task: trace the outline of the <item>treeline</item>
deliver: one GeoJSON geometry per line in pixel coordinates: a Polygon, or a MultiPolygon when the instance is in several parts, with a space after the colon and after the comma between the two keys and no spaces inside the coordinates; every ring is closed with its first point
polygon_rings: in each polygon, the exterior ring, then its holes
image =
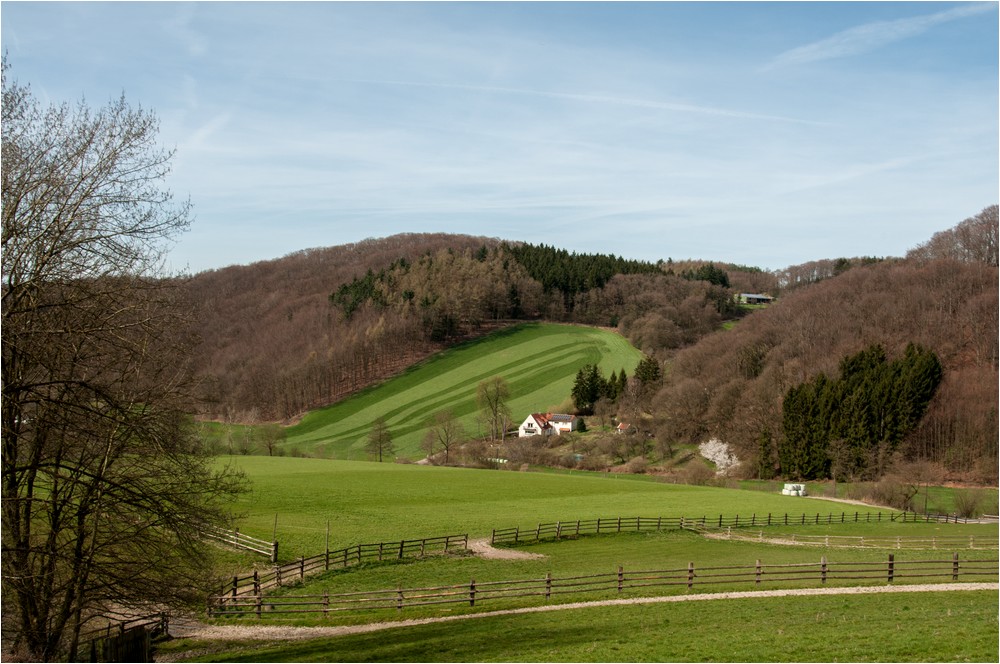
{"type": "MultiPolygon", "coordinates": [[[[782,466],[777,451],[787,444],[783,406],[792,388],[813,382],[821,374],[836,376],[843,361],[877,344],[891,363],[903,358],[910,343],[934,353],[942,368],[942,380],[918,424],[894,446],[903,458],[935,462],[955,473],[995,483],[998,433],[998,276],[995,245],[996,206],[985,210],[974,222],[964,221],[962,227],[978,226],[983,238],[964,236],[961,244],[994,247],[979,253],[965,251],[929,258],[920,250],[907,258],[872,262],[787,292],[776,303],[743,319],[734,329],[709,335],[674,355],[662,389],[652,400],[658,435],[682,442],[700,442],[715,437],[733,446],[748,476],[795,474],[782,466]]],[[[956,241],[958,233],[944,233],[935,242],[956,241]]],[[[863,477],[868,469],[857,465],[851,472],[863,477]]],[[[835,463],[832,456],[822,463],[835,463]]]]}

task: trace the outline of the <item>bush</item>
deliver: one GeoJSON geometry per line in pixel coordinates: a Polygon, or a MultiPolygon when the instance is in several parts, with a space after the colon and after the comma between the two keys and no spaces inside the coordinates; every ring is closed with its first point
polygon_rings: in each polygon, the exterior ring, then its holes
{"type": "Polygon", "coordinates": [[[648,462],[646,458],[641,456],[637,456],[628,461],[625,465],[625,472],[633,474],[644,474],[646,471],[648,466],[648,462]]]}
{"type": "Polygon", "coordinates": [[[968,490],[955,490],[954,495],[955,512],[959,517],[970,518],[981,516],[983,512],[983,507],[986,501],[986,492],[980,489],[972,489],[968,490]]]}
{"type": "Polygon", "coordinates": [[[677,475],[680,482],[687,484],[701,486],[707,485],[715,476],[715,472],[699,460],[695,460],[684,467],[677,475]]]}
{"type": "Polygon", "coordinates": [[[868,498],[871,502],[906,511],[913,510],[913,501],[914,493],[903,483],[890,477],[886,477],[873,484],[868,498]]]}

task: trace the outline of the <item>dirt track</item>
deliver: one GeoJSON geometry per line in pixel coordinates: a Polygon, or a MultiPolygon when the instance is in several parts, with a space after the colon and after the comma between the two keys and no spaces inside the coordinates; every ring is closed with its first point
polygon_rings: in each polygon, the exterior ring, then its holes
{"type": "Polygon", "coordinates": [[[221,626],[191,625],[172,627],[171,634],[176,637],[188,637],[207,640],[256,641],[298,640],[366,633],[394,628],[492,617],[497,616],[567,610],[604,606],[651,604],[673,602],[704,601],[794,596],[930,592],[944,592],[962,590],[1000,590],[1000,583],[954,583],[950,584],[927,584],[775,590],[731,592],[655,597],[645,597],[539,606],[455,616],[406,620],[350,626],[320,627],[299,627],[262,625],[248,626],[221,626]]]}

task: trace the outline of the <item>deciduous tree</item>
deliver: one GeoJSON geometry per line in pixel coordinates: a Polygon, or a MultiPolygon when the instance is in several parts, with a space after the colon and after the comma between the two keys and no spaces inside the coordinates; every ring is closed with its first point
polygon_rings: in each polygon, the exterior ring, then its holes
{"type": "Polygon", "coordinates": [[[2,547],[4,618],[15,636],[5,647],[33,660],[74,659],[81,629],[95,616],[203,600],[209,552],[200,535],[204,528],[225,522],[228,498],[239,488],[237,478],[196,453],[181,400],[187,380],[187,310],[172,281],[162,278],[161,258],[166,242],[189,225],[189,205],[175,203],[162,185],[172,155],[156,147],[157,121],[150,112],[132,109],[123,98],[95,111],[83,104],[42,108],[28,89],[12,81],[4,61],[2,111],[2,547]]]}
{"type": "Polygon", "coordinates": [[[379,462],[383,462],[383,457],[394,454],[395,450],[391,432],[382,416],[375,420],[368,436],[366,447],[366,451],[371,458],[379,462]]]}

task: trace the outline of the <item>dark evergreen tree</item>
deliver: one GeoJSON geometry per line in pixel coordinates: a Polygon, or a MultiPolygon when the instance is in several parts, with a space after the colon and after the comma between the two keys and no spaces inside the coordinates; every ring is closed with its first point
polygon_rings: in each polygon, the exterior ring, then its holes
{"type": "Polygon", "coordinates": [[[840,380],[832,381],[821,374],[812,381],[790,388],[783,404],[783,440],[777,449],[782,473],[800,480],[829,476],[831,459],[835,457],[841,472],[848,469],[876,476],[883,470],[880,466],[918,424],[942,378],[941,365],[935,353],[910,344],[901,359],[889,363],[883,347],[875,345],[842,360],[840,380]],[[834,454],[830,448],[832,440],[837,440],[837,449],[834,454]]]}

